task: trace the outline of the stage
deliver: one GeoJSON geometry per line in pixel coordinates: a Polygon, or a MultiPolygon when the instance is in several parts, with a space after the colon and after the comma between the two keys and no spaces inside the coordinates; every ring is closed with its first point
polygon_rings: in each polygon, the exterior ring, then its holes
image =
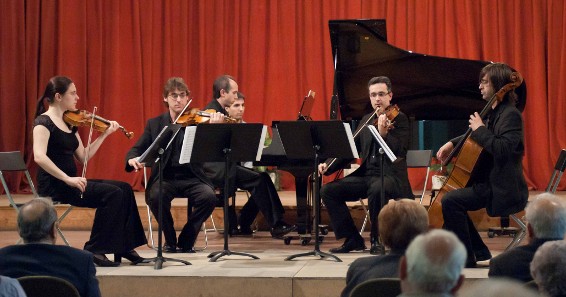
{"type": "MultiPolygon", "coordinates": [[[[261,258],[257,260],[240,256],[224,256],[216,262],[209,262],[207,257],[210,252],[223,250],[223,234],[213,231],[207,231],[208,245],[205,250],[193,254],[175,253],[162,255],[188,261],[192,264],[187,266],[176,262],[165,262],[160,270],[154,269],[153,263],[131,266],[127,260],[119,267],[113,268],[97,267],[97,274],[103,296],[137,297],[154,296],[276,296],[296,297],[309,296],[339,296],[345,284],[345,278],[349,263],[358,257],[371,256],[368,251],[337,255],[343,262],[311,256],[297,258],[291,261],[284,260],[287,256],[314,250],[313,242],[303,246],[299,240],[292,240],[288,246],[281,239],[272,239],[268,231],[264,231],[260,222],[260,230],[250,237],[229,237],[229,247],[231,251],[250,253],[261,258]]],[[[93,214],[92,210],[78,208],[73,210],[67,226],[63,225],[63,231],[72,246],[79,248],[87,241],[89,234],[89,220],[93,214]]],[[[0,233],[0,246],[14,244],[18,237],[11,220],[15,218],[15,211],[8,206],[6,198],[4,194],[0,198],[1,225],[3,229],[0,233]]],[[[479,262],[480,268],[464,269],[466,280],[464,286],[487,278],[488,262],[479,262]]],[[[488,238],[486,232],[480,232],[494,256],[502,252],[511,240],[508,236],[488,238]]],[[[288,193],[282,192],[281,196],[286,208],[286,218],[293,223],[294,204],[292,200],[293,192],[288,193]]],[[[178,215],[176,221],[182,223],[182,216],[186,210],[186,199],[174,199],[173,212],[178,215]]],[[[340,245],[342,241],[335,241],[332,231],[322,242],[321,250],[325,252],[329,249],[340,245]]],[[[137,249],[142,257],[156,257],[156,252],[145,245],[137,249]]],[[[147,225],[145,209],[142,196],[137,192],[137,200],[144,225],[147,225]]],[[[222,219],[221,210],[217,209],[214,214],[216,226],[221,227],[222,219]]],[[[201,232],[195,248],[201,248],[206,245],[204,232],[201,232]]],[[[29,199],[30,195],[16,195],[19,202],[29,199]]],[[[369,231],[363,233],[369,247],[369,231]]],[[[57,205],[58,211],[65,210],[65,205],[57,205]]],[[[238,198],[238,205],[243,204],[244,199],[238,198]]],[[[352,208],[352,212],[357,212],[357,206],[352,208]]],[[[538,193],[532,192],[531,199],[538,193]]],[[[566,193],[560,192],[561,196],[566,197],[566,193]]],[[[209,221],[206,228],[212,228],[209,221]]],[[[58,239],[58,245],[63,243],[58,239]]],[[[157,235],[154,231],[155,240],[157,235]]]]}

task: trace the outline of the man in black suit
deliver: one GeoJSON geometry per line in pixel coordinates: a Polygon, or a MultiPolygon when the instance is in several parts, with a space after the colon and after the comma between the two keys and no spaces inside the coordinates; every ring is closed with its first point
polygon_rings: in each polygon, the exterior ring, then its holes
{"type": "Polygon", "coordinates": [[[391,200],[383,207],[378,216],[379,233],[383,242],[384,246],[391,249],[390,253],[383,255],[359,258],[352,263],[348,270],[346,280],[346,286],[342,292],[341,297],[348,297],[355,286],[370,279],[383,278],[398,278],[399,274],[398,269],[400,260],[411,241],[418,235],[428,231],[428,214],[425,208],[414,200],[410,199],[400,199],[399,201],[391,200]]]}
{"type": "Polygon", "coordinates": [[[18,278],[23,276],[44,275],[62,278],[72,283],[83,297],[100,297],[100,292],[93,259],[93,254],[85,250],[80,250],[72,247],[61,245],[56,245],[56,229],[57,213],[50,200],[45,198],[37,198],[29,201],[21,207],[18,216],[18,228],[20,236],[23,240],[24,245],[13,245],[0,249],[0,274],[14,278],[18,278]]]}
{"type": "MultiPolygon", "coordinates": [[[[484,120],[477,112],[470,115],[469,126],[471,130],[470,138],[483,148],[482,158],[477,163],[472,186],[451,191],[446,194],[442,201],[442,212],[444,220],[444,228],[454,232],[464,244],[467,250],[468,256],[466,267],[476,267],[476,261],[483,261],[491,258],[491,253],[479,235],[467,213],[469,211],[485,208],[490,216],[507,216],[523,210],[526,205],[528,197],[527,185],[523,175],[522,160],[524,152],[523,131],[523,122],[521,113],[515,106],[517,96],[512,90],[504,94],[500,101],[496,100],[491,107],[491,111],[484,120]]],[[[508,65],[501,63],[492,63],[483,68],[479,76],[479,86],[483,99],[488,101],[500,90],[506,85],[513,83],[511,76],[513,72],[508,65]]],[[[456,145],[464,136],[460,136],[451,140],[441,147],[437,153],[437,157],[440,161],[444,162],[456,145]]]]}
{"type": "MultiPolygon", "coordinates": [[[[377,130],[388,146],[398,159],[394,164],[386,157],[384,163],[384,168],[381,168],[379,151],[380,147],[367,127],[364,127],[355,142],[361,150],[361,166],[351,174],[339,180],[324,185],[321,189],[320,194],[329,214],[336,239],[346,238],[344,244],[337,248],[329,249],[333,253],[347,253],[354,250],[365,250],[364,240],[359,233],[350,214],[346,201],[356,201],[367,196],[371,223],[371,253],[375,254],[381,252],[378,245],[377,222],[376,218],[381,207],[381,189],[384,188],[385,198],[414,198],[408,179],[407,166],[405,159],[409,144],[409,124],[407,116],[400,111],[394,118],[388,118],[386,110],[390,110],[391,102],[393,95],[391,82],[389,78],[381,76],[372,78],[368,83],[368,91],[371,104],[375,111],[363,117],[361,123],[376,123],[377,130]],[[383,186],[381,182],[381,175],[383,175],[383,186]]],[[[343,167],[352,161],[348,159],[337,159],[329,168],[327,162],[319,164],[319,172],[328,175],[343,167]]],[[[395,113],[390,113],[391,117],[395,113]]]]}
{"type": "MultiPolygon", "coordinates": [[[[163,204],[162,209],[163,213],[162,228],[165,239],[164,251],[194,253],[194,244],[203,223],[213,211],[217,201],[212,183],[205,174],[201,164],[195,163],[180,164],[179,161],[185,129],[181,128],[169,148],[165,151],[162,162],[163,170],[162,184],[163,204]],[[177,197],[187,197],[193,210],[181,232],[177,241],[171,209],[171,201],[177,197]]],[[[143,134],[137,142],[129,151],[126,156],[126,171],[138,170],[143,168],[143,164],[139,163],[139,158],[157,137],[164,127],[172,124],[177,118],[190,99],[190,92],[182,77],[171,77],[164,86],[162,101],[168,107],[168,111],[154,118],[148,120],[143,134]]],[[[159,206],[159,189],[157,164],[155,164],[146,187],[145,197],[147,203],[150,207],[153,214],[158,218],[159,206]]],[[[210,123],[223,122],[223,114],[212,114],[210,123]]]]}
{"type": "Polygon", "coordinates": [[[566,205],[557,197],[550,193],[544,193],[537,196],[535,200],[529,203],[525,211],[527,220],[527,230],[529,237],[529,244],[516,247],[493,258],[490,262],[489,277],[506,277],[516,279],[523,282],[527,282],[532,280],[529,266],[537,249],[546,242],[551,241],[562,240],[566,234],[566,205]]]}
{"type": "MultiPolygon", "coordinates": [[[[233,194],[237,188],[244,189],[250,192],[250,199],[256,203],[271,228],[271,235],[274,237],[280,237],[296,229],[296,227],[285,222],[283,219],[284,210],[281,201],[275,188],[270,179],[261,174],[250,169],[234,163],[229,169],[228,179],[230,194],[233,194]]],[[[213,98],[205,108],[206,110],[213,109],[220,113],[227,115],[226,107],[230,107],[236,100],[238,92],[238,85],[234,78],[228,75],[222,75],[215,80],[213,86],[213,98]]],[[[217,187],[224,188],[224,163],[207,163],[205,166],[205,171],[207,175],[217,187]]],[[[241,230],[249,232],[249,226],[251,222],[247,221],[240,221],[241,230]]]]}

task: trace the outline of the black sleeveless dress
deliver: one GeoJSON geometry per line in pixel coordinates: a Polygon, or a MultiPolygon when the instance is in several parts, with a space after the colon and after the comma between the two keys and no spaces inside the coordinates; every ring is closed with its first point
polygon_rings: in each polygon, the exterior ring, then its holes
{"type": "MultiPolygon", "coordinates": [[[[80,207],[97,208],[89,241],[85,243],[84,249],[96,254],[125,253],[147,243],[133,191],[129,184],[121,181],[88,179],[86,188],[82,198],[79,190],[66,184],[48,173],[40,167],[37,174],[38,192],[40,196],[50,197],[55,201],[80,207]]],[[[34,122],[34,126],[41,125],[47,128],[50,132],[47,148],[47,155],[55,165],[69,176],[77,176],[77,169],[73,153],[77,148],[79,143],[76,137],[76,126],[71,133],[60,130],[47,115],[39,115],[34,122]]]]}

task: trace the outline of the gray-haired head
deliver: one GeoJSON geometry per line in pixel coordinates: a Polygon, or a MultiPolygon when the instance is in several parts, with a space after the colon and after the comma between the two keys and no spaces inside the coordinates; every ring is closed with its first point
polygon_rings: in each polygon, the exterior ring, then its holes
{"type": "Polygon", "coordinates": [[[453,233],[442,229],[435,229],[427,233],[419,235],[411,242],[405,254],[406,268],[406,280],[412,291],[413,292],[442,293],[446,293],[450,292],[458,287],[467,256],[466,248],[453,233]]]}
{"type": "Polygon", "coordinates": [[[57,214],[51,200],[46,198],[36,198],[29,201],[20,207],[18,217],[17,219],[19,234],[25,243],[44,242],[48,242],[55,243],[54,225],[57,220],[57,214]]]}
{"type": "Polygon", "coordinates": [[[542,239],[563,239],[566,233],[566,204],[555,195],[550,193],[543,193],[538,195],[535,199],[528,204],[525,210],[527,221],[533,233],[534,237],[542,239]]]}
{"type": "Polygon", "coordinates": [[[550,241],[545,243],[540,247],[537,250],[530,265],[530,269],[532,277],[539,287],[539,291],[549,297],[566,296],[566,241],[562,240],[555,241],[550,241]]]}

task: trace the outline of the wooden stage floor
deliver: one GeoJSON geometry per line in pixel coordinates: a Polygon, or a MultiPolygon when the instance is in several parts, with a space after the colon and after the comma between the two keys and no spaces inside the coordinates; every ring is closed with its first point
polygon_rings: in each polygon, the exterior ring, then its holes
{"type": "MultiPolygon", "coordinates": [[[[315,296],[339,296],[345,284],[345,278],[348,266],[354,260],[360,257],[371,256],[368,251],[337,255],[343,262],[337,262],[327,258],[321,259],[315,256],[301,257],[291,261],[284,260],[287,256],[315,250],[312,242],[304,247],[297,239],[286,246],[281,239],[272,239],[268,231],[259,231],[252,237],[230,237],[229,242],[230,251],[245,252],[258,256],[259,260],[234,255],[222,257],[218,262],[209,262],[207,256],[211,252],[223,250],[223,235],[216,232],[207,232],[208,247],[194,254],[162,254],[165,256],[189,261],[193,264],[188,266],[174,262],[165,262],[162,269],[156,270],[153,264],[144,264],[136,266],[128,265],[127,259],[120,267],[113,268],[97,267],[97,274],[103,296],[137,297],[154,296],[250,296],[298,297],[315,296]]],[[[486,279],[489,261],[481,262],[480,268],[465,269],[464,273],[466,277],[465,286],[486,279]]],[[[511,240],[508,236],[488,238],[487,232],[480,232],[494,256],[502,252],[511,240]]],[[[82,248],[89,236],[89,230],[75,231],[63,230],[72,247],[82,248]]],[[[19,239],[15,228],[10,227],[0,230],[0,248],[14,243],[19,239]]],[[[335,240],[332,231],[322,242],[320,249],[324,252],[333,247],[339,246],[342,242],[335,240]]],[[[281,194],[282,199],[289,212],[293,212],[290,204],[294,205],[294,192],[281,194]]],[[[136,249],[144,257],[155,257],[157,252],[146,246],[136,249]]],[[[197,242],[197,248],[205,246],[205,237],[202,231],[197,242]]],[[[3,194],[0,198],[0,208],[8,208],[6,198],[3,194]]],[[[177,199],[173,207],[186,205],[182,199],[177,199]]],[[[144,208],[143,199],[138,201],[141,213],[144,208]]],[[[364,232],[364,237],[369,246],[369,232],[364,232]]],[[[28,199],[27,195],[18,195],[18,199],[28,199]]],[[[566,193],[561,191],[560,195],[566,199],[566,193]]],[[[531,198],[538,193],[533,191],[531,198]]]]}

